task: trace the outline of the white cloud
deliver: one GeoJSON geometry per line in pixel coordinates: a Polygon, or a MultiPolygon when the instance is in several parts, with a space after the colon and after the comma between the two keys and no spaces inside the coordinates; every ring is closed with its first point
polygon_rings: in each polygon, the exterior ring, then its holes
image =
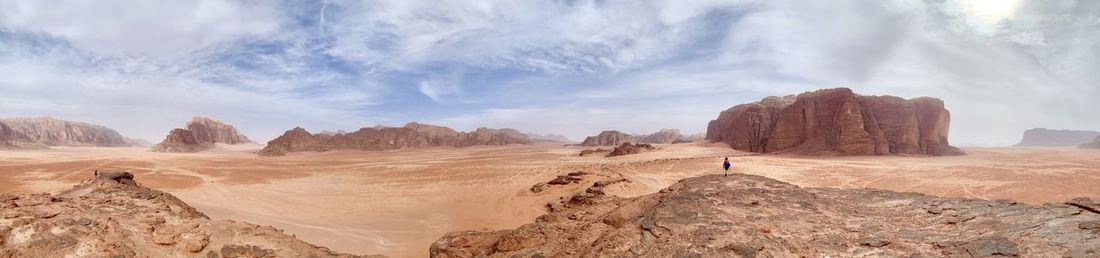
{"type": "Polygon", "coordinates": [[[194,51],[247,37],[259,37],[278,31],[282,22],[276,9],[270,6],[234,1],[205,0],[131,1],[110,0],[102,1],[59,1],[3,0],[0,5],[0,27],[20,32],[41,33],[66,39],[80,48],[100,54],[123,56],[139,56],[170,59],[183,58],[194,51]]]}

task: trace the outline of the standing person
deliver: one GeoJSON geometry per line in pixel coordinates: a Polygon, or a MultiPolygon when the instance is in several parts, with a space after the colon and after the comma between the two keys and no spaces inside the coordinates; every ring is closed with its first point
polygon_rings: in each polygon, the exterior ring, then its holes
{"type": "Polygon", "coordinates": [[[724,167],[725,172],[724,176],[728,176],[728,173],[731,166],[731,164],[729,161],[728,157],[727,156],[724,160],[723,165],[723,169],[724,167]]]}

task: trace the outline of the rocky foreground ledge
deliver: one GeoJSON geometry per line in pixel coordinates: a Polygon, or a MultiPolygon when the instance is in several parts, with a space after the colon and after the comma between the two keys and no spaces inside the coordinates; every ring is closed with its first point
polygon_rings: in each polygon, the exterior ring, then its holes
{"type": "Polygon", "coordinates": [[[685,179],[658,193],[632,198],[605,196],[599,184],[565,201],[563,205],[554,202],[552,212],[516,229],[487,232],[466,231],[449,233],[431,246],[431,257],[778,257],[1100,257],[1100,204],[1088,199],[1076,199],[1065,204],[1029,205],[1012,202],[950,198],[867,189],[804,188],[764,177],[738,174],[725,177],[718,175],[685,179]]]}
{"type": "Polygon", "coordinates": [[[276,228],[226,220],[214,221],[178,199],[166,193],[143,187],[134,182],[132,174],[124,172],[99,173],[94,179],[88,180],[61,194],[0,195],[0,257],[262,257],[358,257],[352,255],[337,253],[326,248],[313,245],[286,234],[276,228]]]}

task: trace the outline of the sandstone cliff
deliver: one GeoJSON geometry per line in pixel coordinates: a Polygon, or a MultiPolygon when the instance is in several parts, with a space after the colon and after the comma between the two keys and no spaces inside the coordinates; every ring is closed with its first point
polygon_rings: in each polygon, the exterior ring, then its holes
{"type": "Polygon", "coordinates": [[[479,128],[471,132],[459,132],[446,127],[423,124],[413,122],[401,127],[389,127],[379,126],[368,128],[363,128],[355,132],[334,135],[322,134],[312,134],[300,127],[290,130],[268,143],[266,147],[260,151],[260,155],[282,155],[292,152],[338,150],[366,150],[371,151],[444,146],[459,147],[483,145],[532,144],[532,140],[524,134],[512,129],[499,129],[479,128]]]}
{"type": "Polygon", "coordinates": [[[1090,142],[1097,137],[1100,137],[1100,132],[1096,131],[1076,130],[1053,130],[1042,128],[1035,128],[1024,131],[1022,140],[1014,146],[1076,146],[1090,142]]]}
{"type": "Polygon", "coordinates": [[[39,118],[10,118],[0,119],[0,123],[4,123],[12,130],[18,132],[28,138],[31,142],[46,146],[67,146],[90,147],[122,147],[131,146],[121,134],[107,127],[80,122],[68,121],[47,117],[39,118]]]}
{"type": "Polygon", "coordinates": [[[305,257],[356,257],[313,245],[286,234],[276,228],[226,220],[214,221],[178,199],[166,193],[140,186],[134,182],[132,174],[123,172],[108,172],[88,180],[61,194],[0,195],[0,257],[305,257]]]}
{"type": "Polygon", "coordinates": [[[608,131],[604,131],[595,136],[589,136],[579,145],[584,146],[619,146],[625,143],[635,143],[638,141],[634,136],[624,133],[617,131],[612,130],[608,131]]]}
{"type": "Polygon", "coordinates": [[[192,132],[198,142],[211,143],[241,144],[254,142],[241,134],[232,126],[210,118],[198,116],[194,118],[186,124],[186,129],[192,132]]]}
{"type": "Polygon", "coordinates": [[[753,152],[789,152],[812,155],[885,155],[889,154],[942,155],[959,155],[963,152],[949,145],[947,136],[949,127],[950,115],[941,100],[925,97],[908,100],[891,96],[860,96],[845,87],[804,93],[797,96],[769,97],[758,102],[738,105],[720,113],[718,118],[708,124],[706,139],[713,142],[725,142],[735,149],[753,152]]]}
{"type": "Polygon", "coordinates": [[[253,143],[246,136],[242,135],[232,126],[213,119],[202,117],[195,117],[185,125],[186,129],[177,128],[170,131],[168,136],[160,143],[154,146],[151,150],[157,152],[195,152],[213,148],[215,143],[234,144],[253,143]]]}
{"type": "Polygon", "coordinates": [[[1085,148],[1100,149],[1100,136],[1099,136],[1091,142],[1080,145],[1079,148],[1085,148]]]}
{"type": "Polygon", "coordinates": [[[553,211],[513,230],[451,232],[431,245],[431,257],[1002,257],[1097,257],[1100,253],[1100,204],[1088,199],[1076,199],[1068,203],[1033,206],[1011,202],[950,198],[867,189],[804,188],[756,175],[733,174],[727,177],[716,175],[685,179],[658,193],[631,198],[612,197],[604,194],[604,184],[598,183],[570,198],[548,204],[553,211]]]}
{"type": "Polygon", "coordinates": [[[168,135],[165,140],[153,147],[150,151],[159,152],[196,152],[212,148],[215,146],[211,143],[205,143],[198,141],[191,131],[177,128],[172,130],[168,135]]]}
{"type": "Polygon", "coordinates": [[[47,148],[43,145],[35,143],[31,138],[18,131],[14,130],[2,122],[0,122],[0,149],[40,149],[47,148]]]}

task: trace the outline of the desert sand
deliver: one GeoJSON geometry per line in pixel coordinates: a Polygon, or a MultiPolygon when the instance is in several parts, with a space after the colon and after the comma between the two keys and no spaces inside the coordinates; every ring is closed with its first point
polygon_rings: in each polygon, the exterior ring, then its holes
{"type": "Polygon", "coordinates": [[[626,177],[632,182],[618,185],[609,192],[626,197],[651,193],[684,178],[719,173],[722,156],[730,156],[735,172],[762,175],[798,185],[849,188],[875,188],[964,198],[1005,199],[1034,204],[1061,202],[1077,197],[1100,198],[1100,151],[1069,148],[965,148],[966,156],[932,157],[883,156],[879,157],[807,157],[783,155],[759,155],[733,150],[718,144],[657,145],[661,149],[622,157],[576,156],[584,148],[549,145],[414,149],[376,152],[348,151],[294,153],[283,157],[260,157],[255,154],[262,145],[221,145],[207,152],[182,154],[148,152],[146,148],[89,148],[59,147],[47,150],[0,151],[0,193],[58,192],[92,176],[93,169],[133,171],[143,185],[171,193],[215,219],[232,219],[281,228],[303,240],[344,252],[409,257],[427,257],[429,245],[449,231],[516,228],[545,213],[545,203],[589,186],[590,181],[533,193],[528,190],[533,185],[573,171],[594,172],[593,181],[605,177],[626,177]]]}

